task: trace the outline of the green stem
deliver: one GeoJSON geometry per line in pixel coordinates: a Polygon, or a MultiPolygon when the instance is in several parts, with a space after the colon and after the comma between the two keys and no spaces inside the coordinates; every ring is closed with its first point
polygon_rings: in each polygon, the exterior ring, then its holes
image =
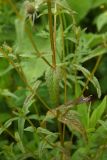
{"type": "Polygon", "coordinates": [[[65,48],[64,35],[64,31],[63,22],[61,14],[59,14],[59,18],[61,26],[61,31],[62,43],[62,55],[61,59],[63,62],[63,60],[65,56],[65,48]]]}
{"type": "MultiPolygon", "coordinates": [[[[66,29],[67,26],[65,14],[63,12],[62,18],[63,16],[63,30],[66,29]]],[[[66,40],[65,40],[64,44],[65,42],[65,50],[66,48],[65,52],[68,54],[69,53],[68,44],[66,40]]]]}
{"type": "MultiPolygon", "coordinates": [[[[61,146],[64,147],[64,137],[65,129],[65,125],[58,121],[58,128],[60,141],[61,146]]],[[[62,150],[61,153],[60,160],[64,160],[63,159],[64,154],[62,150]]],[[[57,112],[57,119],[59,115],[60,114],[58,110],[57,112]]]]}
{"type": "MultiPolygon", "coordinates": [[[[54,44],[54,40],[53,31],[52,16],[51,7],[51,0],[47,0],[48,10],[49,26],[50,32],[51,49],[52,49],[52,65],[55,69],[56,67],[56,52],[54,44]]],[[[55,28],[55,30],[56,30],[56,29],[55,28]]]]}
{"type": "MultiPolygon", "coordinates": [[[[71,12],[71,15],[73,23],[73,29],[75,36],[76,41],[75,48],[74,57],[72,63],[77,64],[78,63],[77,60],[77,56],[78,52],[77,48],[79,44],[80,34],[78,30],[78,26],[77,28],[75,18],[73,12],[71,12]]],[[[75,96],[78,97],[77,88],[78,81],[77,80],[77,70],[76,67],[74,71],[75,79],[75,96]]]]}
{"type": "MultiPolygon", "coordinates": [[[[67,78],[66,72],[65,70],[64,79],[64,101],[65,105],[67,101],[67,86],[66,82],[67,78]]],[[[62,133],[61,131],[62,137],[62,145],[64,148],[64,144],[65,130],[65,124],[62,124],[62,133]]],[[[62,151],[61,159],[63,160],[64,158],[64,153],[62,151]]]]}
{"type": "Polygon", "coordinates": [[[55,8],[54,21],[54,30],[53,37],[54,45],[54,49],[55,55],[54,53],[55,64],[56,66],[56,18],[57,16],[56,15],[57,7],[55,2],[55,8]]]}

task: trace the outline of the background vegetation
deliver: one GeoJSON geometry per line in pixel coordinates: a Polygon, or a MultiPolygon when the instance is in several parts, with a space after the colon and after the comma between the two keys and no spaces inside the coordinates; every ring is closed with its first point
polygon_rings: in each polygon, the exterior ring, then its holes
{"type": "Polygon", "coordinates": [[[106,99],[107,87],[106,83],[107,79],[107,11],[107,0],[34,0],[30,1],[18,0],[0,0],[0,159],[3,160],[82,160],[107,160],[107,104],[106,99]]]}

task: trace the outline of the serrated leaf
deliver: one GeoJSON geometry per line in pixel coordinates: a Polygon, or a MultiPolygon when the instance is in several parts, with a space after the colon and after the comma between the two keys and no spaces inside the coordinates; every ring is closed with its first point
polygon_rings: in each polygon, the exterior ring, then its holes
{"type": "Polygon", "coordinates": [[[49,111],[48,112],[45,119],[43,120],[52,119],[56,117],[58,120],[59,121],[67,125],[69,128],[79,132],[85,137],[85,132],[84,128],[79,119],[79,116],[77,112],[73,110],[71,110],[71,109],[73,105],[72,103],[70,107],[70,104],[68,107],[64,105],[60,105],[62,106],[55,108],[57,109],[53,109],[49,111]]]}
{"type": "Polygon", "coordinates": [[[96,88],[99,99],[101,96],[101,88],[99,83],[96,77],[94,75],[90,80],[90,77],[91,73],[89,72],[90,71],[80,65],[78,65],[74,64],[74,65],[77,69],[78,70],[82,72],[87,79],[89,79],[94,86],[96,88]]]}
{"type": "Polygon", "coordinates": [[[30,93],[26,98],[23,105],[23,111],[25,115],[29,113],[29,108],[35,101],[34,97],[39,86],[40,85],[41,81],[37,80],[37,81],[33,83],[33,88],[32,86],[33,92],[34,93],[30,93]]]}
{"type": "Polygon", "coordinates": [[[99,121],[104,112],[106,107],[107,102],[106,98],[107,100],[107,97],[105,97],[98,107],[94,110],[90,118],[90,127],[93,128],[96,126],[98,119],[99,121]]]}
{"type": "Polygon", "coordinates": [[[46,83],[48,90],[50,98],[50,99],[52,106],[53,107],[57,106],[59,102],[59,92],[60,88],[59,84],[61,80],[63,77],[63,71],[61,67],[57,66],[55,69],[51,68],[47,68],[45,75],[46,83]]]}
{"type": "MultiPolygon", "coordinates": [[[[41,141],[40,142],[38,148],[39,159],[43,159],[45,154],[46,154],[46,149],[49,148],[47,149],[52,149],[52,146],[49,145],[46,141],[47,140],[43,140],[41,141]]],[[[46,157],[45,156],[45,158],[46,158],[46,157]]]]}
{"type": "Polygon", "coordinates": [[[78,114],[78,113],[72,110],[68,111],[67,114],[65,110],[65,113],[59,115],[58,120],[63,123],[67,125],[69,129],[70,128],[72,130],[76,131],[82,134],[84,138],[85,136],[85,130],[82,124],[79,119],[78,114]]]}
{"type": "Polygon", "coordinates": [[[53,135],[54,137],[55,133],[51,132],[48,130],[44,128],[40,127],[37,128],[37,133],[41,133],[45,135],[53,135]]]}

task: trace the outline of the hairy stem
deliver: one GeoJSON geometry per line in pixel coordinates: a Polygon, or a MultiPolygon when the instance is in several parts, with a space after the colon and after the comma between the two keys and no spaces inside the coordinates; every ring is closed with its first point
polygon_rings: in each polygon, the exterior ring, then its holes
{"type": "Polygon", "coordinates": [[[62,45],[62,54],[61,58],[62,62],[65,56],[65,47],[64,36],[64,32],[63,21],[62,16],[63,15],[59,14],[59,18],[61,26],[61,31],[62,45]]]}
{"type": "MultiPolygon", "coordinates": [[[[52,65],[55,69],[56,67],[56,55],[55,44],[54,46],[55,43],[54,42],[53,29],[52,17],[51,6],[51,0],[47,0],[48,10],[49,26],[50,32],[51,49],[52,49],[52,65]]],[[[53,27],[56,28],[56,27],[57,26],[53,27]]],[[[54,32],[56,30],[55,28],[54,32]]],[[[55,21],[54,20],[54,22],[55,22],[55,21]]],[[[55,35],[55,32],[54,33],[55,35]]]]}

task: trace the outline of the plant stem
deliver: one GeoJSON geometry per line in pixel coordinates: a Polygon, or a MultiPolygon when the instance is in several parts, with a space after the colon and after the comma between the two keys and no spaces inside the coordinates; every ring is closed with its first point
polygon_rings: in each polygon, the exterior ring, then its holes
{"type": "MultiPolygon", "coordinates": [[[[60,144],[63,148],[64,147],[63,134],[62,126],[63,128],[62,124],[63,125],[62,123],[58,121],[58,128],[60,136],[59,135],[60,140],[60,144]]],[[[60,160],[63,160],[63,152],[61,150],[61,152],[60,155],[61,153],[60,160]]]]}
{"type": "Polygon", "coordinates": [[[43,57],[41,53],[39,51],[33,39],[32,34],[26,24],[25,25],[25,30],[29,38],[31,43],[32,43],[32,45],[36,52],[34,52],[37,56],[44,60],[50,67],[53,67],[48,61],[45,57],[43,57]]]}
{"type": "Polygon", "coordinates": [[[63,60],[65,56],[65,46],[64,37],[64,33],[63,22],[61,14],[59,14],[59,18],[61,26],[61,32],[62,44],[62,55],[61,59],[63,62],[63,60]]]}
{"type": "MultiPolygon", "coordinates": [[[[73,12],[71,12],[72,22],[73,20],[72,24],[73,22],[73,29],[75,36],[76,41],[75,48],[74,56],[73,61],[72,63],[77,64],[78,63],[77,60],[78,49],[77,51],[79,43],[80,35],[78,28],[76,25],[76,24],[75,18],[73,12]]],[[[75,96],[78,97],[77,88],[78,81],[77,80],[77,70],[76,67],[74,71],[75,79],[75,96]]]]}
{"type": "Polygon", "coordinates": [[[55,54],[53,55],[55,60],[55,66],[56,64],[56,18],[57,16],[56,15],[57,7],[55,2],[55,8],[54,21],[54,31],[53,36],[54,46],[54,50],[55,54]]]}
{"type": "MultiPolygon", "coordinates": [[[[62,147],[64,147],[64,143],[65,131],[65,124],[62,123],[58,121],[58,128],[60,135],[60,143],[62,147]]],[[[67,89],[66,86],[67,88],[66,83],[66,74],[65,72],[64,81],[64,102],[66,105],[67,97],[67,91],[66,93],[67,89]]],[[[63,160],[64,158],[64,152],[61,152],[61,156],[60,159],[63,160]]],[[[58,117],[60,113],[57,112],[57,117],[58,117]]]]}
{"type": "MultiPolygon", "coordinates": [[[[62,16],[63,26],[63,30],[66,29],[67,25],[65,14],[63,12],[62,16]]],[[[64,43],[65,43],[65,53],[68,54],[69,52],[68,43],[66,39],[64,43]]]]}
{"type": "MultiPolygon", "coordinates": [[[[53,27],[52,18],[51,5],[51,0],[47,0],[48,10],[49,26],[50,32],[51,49],[52,49],[52,65],[55,69],[56,67],[56,53],[55,46],[54,43],[55,45],[54,39],[55,41],[54,37],[56,36],[53,36],[53,27]]],[[[54,33],[55,35],[56,26],[54,27],[55,31],[54,29],[54,33]]],[[[54,22],[55,22],[55,21],[54,20],[54,22]]]]}

